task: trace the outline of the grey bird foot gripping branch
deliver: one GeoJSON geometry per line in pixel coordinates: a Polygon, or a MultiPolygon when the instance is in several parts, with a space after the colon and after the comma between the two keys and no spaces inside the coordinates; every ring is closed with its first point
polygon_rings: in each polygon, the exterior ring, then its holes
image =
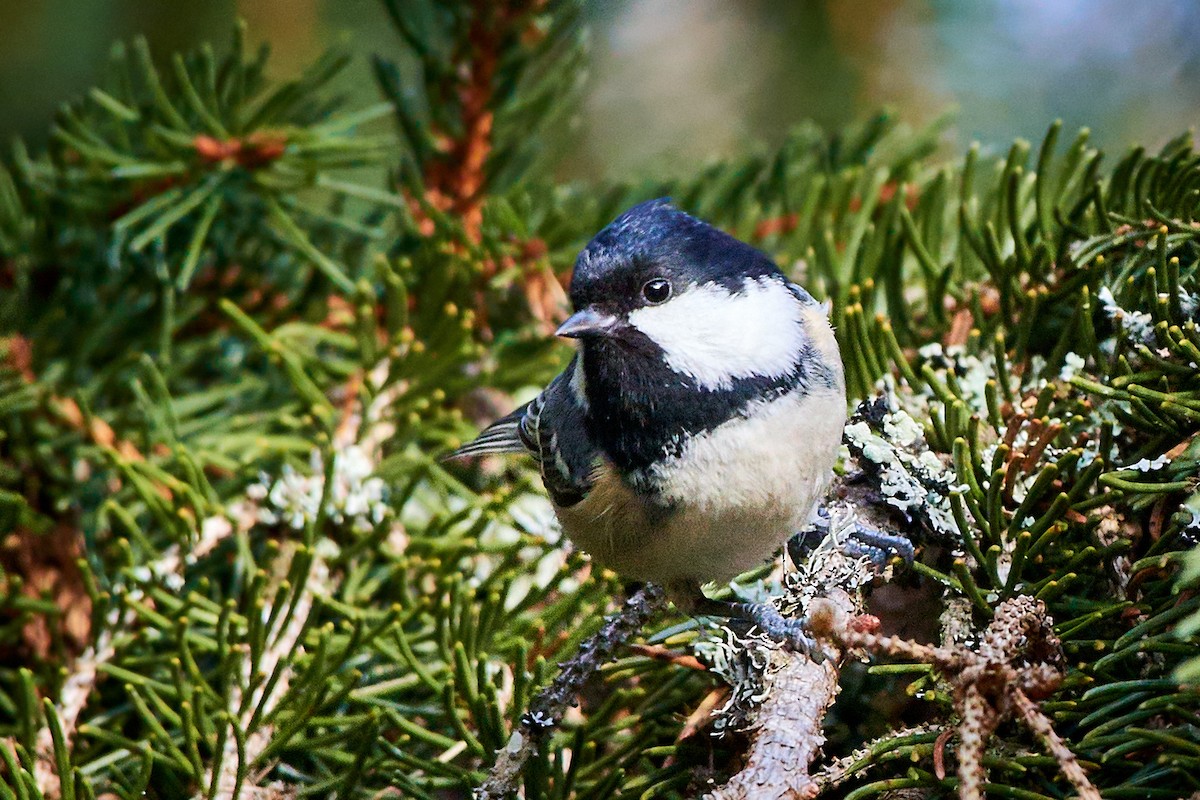
{"type": "Polygon", "coordinates": [[[793,652],[805,655],[820,663],[824,658],[824,654],[815,639],[808,635],[807,619],[801,618],[791,618],[783,616],[771,602],[726,602],[707,599],[694,610],[701,615],[721,617],[749,623],[769,639],[784,646],[793,652]]]}
{"type": "MultiPolygon", "coordinates": [[[[890,533],[868,524],[853,515],[843,529],[836,533],[839,545],[848,555],[867,558],[877,568],[882,570],[893,558],[899,558],[910,565],[916,557],[916,549],[910,537],[901,533],[890,533]]],[[[800,563],[832,533],[833,522],[829,505],[823,504],[818,507],[811,524],[791,538],[787,545],[789,555],[794,563],[800,563]]]]}

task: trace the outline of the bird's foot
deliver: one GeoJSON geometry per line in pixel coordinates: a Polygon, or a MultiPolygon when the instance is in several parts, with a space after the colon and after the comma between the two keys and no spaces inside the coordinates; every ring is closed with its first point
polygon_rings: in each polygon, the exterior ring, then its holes
{"type": "Polygon", "coordinates": [[[808,635],[807,619],[786,618],[770,603],[733,603],[738,612],[770,638],[781,643],[792,651],[806,655],[817,661],[823,660],[824,656],[815,639],[808,635]]]}
{"type": "Polygon", "coordinates": [[[805,655],[818,663],[824,660],[824,653],[814,638],[809,635],[806,619],[785,618],[770,602],[731,602],[717,601],[706,598],[697,611],[705,615],[719,616],[748,623],[763,633],[767,638],[780,643],[789,650],[805,655]]]}
{"type": "Polygon", "coordinates": [[[915,557],[915,549],[912,541],[902,535],[883,532],[856,521],[841,542],[842,550],[855,557],[866,557],[877,569],[883,569],[895,557],[899,557],[907,564],[912,564],[915,557]]]}
{"type": "Polygon", "coordinates": [[[865,557],[878,569],[882,570],[892,558],[898,557],[910,565],[915,557],[915,549],[911,540],[900,534],[883,532],[859,520],[856,514],[831,514],[827,508],[820,506],[809,525],[788,541],[788,551],[794,563],[799,563],[824,543],[830,540],[845,553],[856,558],[865,557]]]}

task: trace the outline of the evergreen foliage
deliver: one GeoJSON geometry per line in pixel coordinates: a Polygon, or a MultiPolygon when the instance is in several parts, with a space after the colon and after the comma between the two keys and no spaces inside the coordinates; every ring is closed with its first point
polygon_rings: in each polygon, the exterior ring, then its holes
{"type": "MultiPolygon", "coordinates": [[[[910,133],[885,113],[835,136],[802,125],[778,148],[714,164],[676,183],[556,184],[548,132],[571,114],[587,41],[576,0],[455,4],[385,0],[397,28],[397,53],[374,61],[384,103],[350,111],[326,88],[347,57],[332,54],[282,86],[264,80],[265,53],[247,54],[238,33],[224,58],[207,48],[156,65],[144,42],[114,48],[109,80],[61,110],[45,153],[15,147],[0,169],[0,798],[365,796],[466,797],[480,782],[537,691],[613,606],[621,584],[560,545],[534,471],[517,462],[448,467],[438,456],[550,379],[568,355],[549,335],[566,306],[561,283],[582,243],[629,203],[661,195],[762,247],[817,296],[830,299],[852,396],[868,401],[881,392],[918,422],[946,480],[926,497],[885,496],[923,546],[898,581],[927,588],[909,614],[969,608],[961,619],[980,632],[1004,602],[1025,594],[1045,602],[1071,669],[1042,709],[1106,797],[1179,797],[1200,789],[1200,594],[1200,500],[1200,220],[1200,159],[1185,136],[1153,154],[1137,147],[1109,164],[1082,133],[1063,144],[1056,124],[1036,149],[1021,141],[999,158],[973,150],[951,164],[932,159],[940,127],[910,133]]],[[[691,620],[668,615],[644,630],[645,647],[606,666],[524,772],[526,797],[693,797],[737,769],[743,737],[714,738],[693,710],[719,703],[722,681],[681,658],[657,658],[709,635],[691,620]]],[[[829,722],[830,791],[863,798],[906,787],[952,795],[957,779],[935,769],[955,708],[942,675],[902,659],[854,672],[829,722]]],[[[1071,793],[1055,761],[1016,725],[1001,725],[985,756],[994,796],[1053,799],[1071,793]]]]}

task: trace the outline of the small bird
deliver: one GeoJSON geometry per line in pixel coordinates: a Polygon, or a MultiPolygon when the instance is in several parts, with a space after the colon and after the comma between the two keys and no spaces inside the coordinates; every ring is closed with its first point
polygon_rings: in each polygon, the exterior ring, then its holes
{"type": "Polygon", "coordinates": [[[705,582],[724,582],[768,559],[805,523],[830,480],[846,416],[843,367],[826,309],[793,282],[764,253],[659,199],[633,206],[596,235],[578,257],[569,289],[574,311],[556,333],[580,342],[574,358],[538,397],[494,423],[450,457],[519,452],[533,455],[564,533],[596,562],[628,579],[656,583],[686,613],[734,616],[750,620],[782,639],[804,643],[795,627],[761,604],[716,602],[702,594],[705,582]]]}

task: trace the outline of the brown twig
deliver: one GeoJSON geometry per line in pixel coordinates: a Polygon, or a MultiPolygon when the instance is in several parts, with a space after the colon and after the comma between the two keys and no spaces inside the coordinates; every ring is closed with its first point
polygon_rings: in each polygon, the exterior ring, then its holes
{"type": "Polygon", "coordinates": [[[998,725],[1000,720],[976,685],[968,684],[961,690],[961,698],[957,703],[961,719],[958,728],[959,745],[957,751],[958,762],[959,792],[961,800],[982,800],[987,777],[983,761],[984,752],[987,741],[998,725]]]}
{"type": "Polygon", "coordinates": [[[1031,699],[1018,689],[1013,693],[1013,702],[1018,712],[1028,728],[1041,739],[1045,747],[1058,762],[1064,774],[1074,787],[1081,800],[1100,800],[1100,794],[1091,783],[1075,755],[1054,729],[1051,721],[1031,699]]]}
{"type": "Polygon", "coordinates": [[[973,650],[957,645],[950,647],[933,647],[856,630],[837,609],[821,603],[809,609],[813,634],[851,647],[908,658],[935,665],[952,687],[955,710],[959,716],[957,757],[961,797],[970,800],[982,799],[986,776],[982,757],[988,740],[1003,720],[1016,715],[1039,737],[1083,800],[1099,800],[1100,795],[1035,701],[1050,696],[1061,685],[1065,664],[1060,643],[1042,601],[1022,595],[1000,603],[979,647],[973,650]]]}
{"type": "Polygon", "coordinates": [[[636,654],[657,660],[664,661],[696,671],[707,671],[708,668],[693,655],[677,652],[660,645],[648,645],[635,643],[630,646],[630,650],[636,654]]]}
{"type": "Polygon", "coordinates": [[[947,728],[938,735],[933,748],[934,773],[938,780],[942,780],[946,777],[945,758],[945,748],[954,732],[952,728],[947,728]]]}
{"type": "MultiPolygon", "coordinates": [[[[731,690],[723,685],[708,692],[698,705],[686,718],[675,740],[676,744],[697,735],[700,731],[710,725],[714,713],[729,697],[731,690]]],[[[675,762],[675,755],[667,757],[666,766],[675,762]]]]}

